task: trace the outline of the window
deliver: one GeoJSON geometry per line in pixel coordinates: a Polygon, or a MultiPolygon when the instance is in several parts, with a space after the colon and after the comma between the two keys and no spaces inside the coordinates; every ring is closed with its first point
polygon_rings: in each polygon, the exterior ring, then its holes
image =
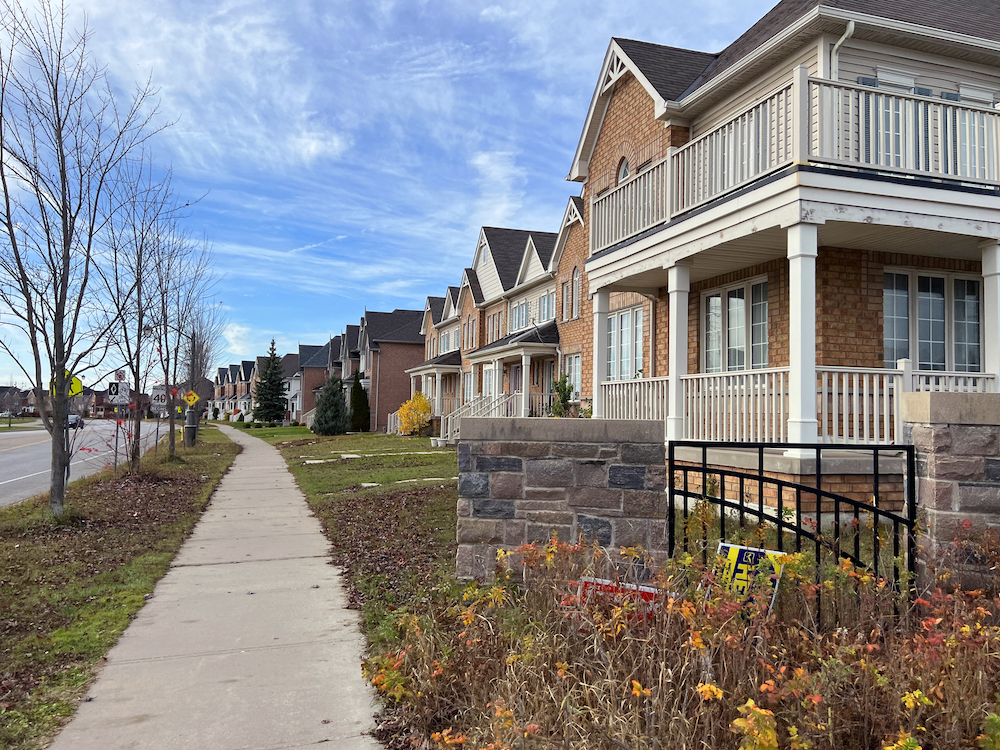
{"type": "Polygon", "coordinates": [[[473,372],[470,371],[463,374],[463,397],[465,401],[471,400],[473,396],[473,372]]]}
{"type": "Polygon", "coordinates": [[[703,297],[704,327],[703,341],[704,349],[704,372],[738,371],[747,369],[748,361],[752,369],[766,368],[768,364],[768,284],[766,280],[752,281],[733,287],[709,292],[703,297]]]}
{"type": "Polygon", "coordinates": [[[918,370],[981,372],[981,337],[982,284],[978,279],[900,271],[885,272],[883,292],[883,328],[884,360],[886,367],[895,368],[899,359],[912,358],[918,370]]]}
{"type": "Polygon", "coordinates": [[[483,388],[484,394],[492,396],[494,393],[494,372],[492,368],[483,369],[483,388]]]}
{"type": "Polygon", "coordinates": [[[441,334],[440,339],[440,352],[443,353],[449,352],[451,348],[450,343],[451,335],[450,331],[441,334]]]}
{"type": "Polygon", "coordinates": [[[627,159],[623,158],[619,165],[617,176],[617,181],[619,185],[630,177],[631,171],[629,163],[627,159]]]}
{"type": "Polygon", "coordinates": [[[529,307],[528,302],[524,300],[512,306],[510,320],[511,325],[510,328],[511,331],[516,331],[529,326],[529,307]]]}
{"type": "Polygon", "coordinates": [[[538,322],[541,323],[554,319],[556,316],[555,305],[556,307],[556,296],[554,291],[550,291],[538,299],[538,322]]]}
{"type": "Polygon", "coordinates": [[[562,285],[562,316],[564,321],[568,321],[571,316],[571,282],[564,282],[562,285]]]}
{"type": "Polygon", "coordinates": [[[641,306],[611,313],[608,318],[607,367],[607,380],[623,380],[638,377],[643,367],[643,312],[641,306]]]}
{"type": "Polygon", "coordinates": [[[574,268],[572,280],[572,317],[576,319],[579,315],[580,281],[580,273],[578,268],[574,268]]]}
{"type": "Polygon", "coordinates": [[[565,361],[565,373],[568,377],[568,381],[571,385],[576,399],[581,391],[581,375],[582,371],[581,364],[581,354],[567,355],[565,361]]]}

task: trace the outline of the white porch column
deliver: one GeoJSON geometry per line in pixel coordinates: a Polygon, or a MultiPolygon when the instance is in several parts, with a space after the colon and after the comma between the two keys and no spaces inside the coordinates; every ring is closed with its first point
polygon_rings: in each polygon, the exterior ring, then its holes
{"type": "Polygon", "coordinates": [[[493,366],[494,390],[492,394],[494,398],[504,393],[503,386],[503,372],[501,360],[493,360],[493,366]]]}
{"type": "Polygon", "coordinates": [[[789,262],[789,402],[788,441],[794,443],[817,443],[816,338],[816,260],[818,253],[818,226],[813,224],[800,223],[787,228],[787,254],[789,262]]]}
{"type": "Polygon", "coordinates": [[[440,373],[434,375],[435,381],[435,385],[434,416],[443,416],[443,388],[442,377],[440,373]]]}
{"type": "Polygon", "coordinates": [[[690,283],[690,267],[685,264],[675,264],[667,269],[668,281],[667,285],[668,295],[668,416],[666,420],[666,440],[681,440],[685,438],[684,382],[681,378],[688,374],[688,314],[690,283]]]}
{"type": "Polygon", "coordinates": [[[520,417],[528,417],[530,413],[530,376],[531,358],[530,354],[522,354],[521,361],[521,396],[520,417]]]}
{"type": "Polygon", "coordinates": [[[419,377],[421,382],[420,389],[421,393],[430,400],[429,398],[428,385],[428,374],[424,374],[419,377]]]}
{"type": "Polygon", "coordinates": [[[610,292],[605,289],[598,289],[593,295],[593,337],[592,360],[592,417],[598,419],[604,419],[607,412],[607,406],[604,402],[601,384],[607,380],[607,373],[608,319],[610,292]]]}
{"type": "Polygon", "coordinates": [[[984,344],[983,361],[984,373],[1000,376],[1000,325],[1000,242],[995,240],[981,242],[982,258],[982,270],[984,278],[983,303],[983,318],[984,344]]]}

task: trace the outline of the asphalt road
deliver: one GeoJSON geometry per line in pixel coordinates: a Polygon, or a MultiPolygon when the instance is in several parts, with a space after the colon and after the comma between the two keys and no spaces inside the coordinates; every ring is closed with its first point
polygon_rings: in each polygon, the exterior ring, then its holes
{"type": "MultiPolygon", "coordinates": [[[[0,506],[8,505],[48,491],[51,460],[51,443],[49,434],[43,430],[0,433],[0,506]]],[[[70,481],[90,475],[114,463],[115,453],[115,421],[86,419],[83,429],[71,431],[73,457],[71,463],[70,481]]],[[[156,421],[148,422],[142,424],[142,439],[144,451],[153,447],[156,421]]],[[[119,440],[118,461],[124,460],[126,452],[124,440],[119,440]]],[[[160,436],[166,435],[166,426],[161,424],[160,436]]]]}

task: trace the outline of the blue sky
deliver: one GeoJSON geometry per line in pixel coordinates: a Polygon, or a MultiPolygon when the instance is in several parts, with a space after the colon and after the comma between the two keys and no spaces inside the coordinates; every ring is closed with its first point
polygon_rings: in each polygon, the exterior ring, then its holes
{"type": "MultiPolygon", "coordinates": [[[[217,295],[229,313],[226,358],[236,360],[264,353],[272,336],[282,353],[300,343],[319,344],[370,309],[421,308],[428,294],[441,295],[471,261],[480,225],[495,225],[555,231],[569,195],[579,194],[579,186],[565,179],[611,35],[717,52],[751,25],[777,0],[700,0],[696,2],[514,0],[498,4],[470,0],[345,2],[316,0],[191,2],[187,0],[79,0],[71,8],[76,19],[86,13],[93,34],[91,50],[120,87],[152,75],[164,117],[177,122],[156,139],[157,159],[173,166],[177,191],[187,198],[202,197],[187,222],[190,231],[211,241],[222,280],[217,295]]],[[[0,359],[0,380],[8,382],[14,366],[0,359]]]]}

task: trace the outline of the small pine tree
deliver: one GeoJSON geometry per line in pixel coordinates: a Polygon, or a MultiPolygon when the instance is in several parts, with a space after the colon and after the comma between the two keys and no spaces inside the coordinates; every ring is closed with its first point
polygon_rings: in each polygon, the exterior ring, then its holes
{"type": "Polygon", "coordinates": [[[347,432],[350,422],[350,418],[341,379],[334,376],[327,380],[317,401],[313,429],[315,433],[325,436],[343,434],[347,432]]]}
{"type": "Polygon", "coordinates": [[[355,372],[351,395],[351,418],[350,422],[351,430],[357,432],[367,432],[370,428],[370,409],[368,396],[360,382],[360,376],[359,372],[355,372]]]}
{"type": "Polygon", "coordinates": [[[287,404],[287,400],[284,395],[283,372],[282,363],[276,352],[275,341],[272,339],[268,356],[260,376],[260,380],[254,385],[254,396],[257,404],[253,411],[255,421],[268,422],[283,421],[287,404]]]}

